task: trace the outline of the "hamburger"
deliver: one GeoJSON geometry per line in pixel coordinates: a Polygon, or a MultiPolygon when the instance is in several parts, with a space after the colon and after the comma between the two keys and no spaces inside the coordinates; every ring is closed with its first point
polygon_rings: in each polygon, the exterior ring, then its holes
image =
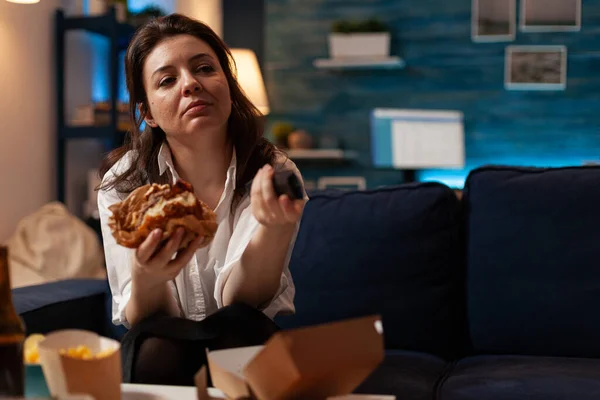
{"type": "Polygon", "coordinates": [[[217,229],[216,214],[207,205],[196,197],[191,184],[179,179],[175,184],[148,184],[140,187],[131,192],[125,200],[112,205],[108,208],[112,213],[108,221],[112,234],[118,244],[128,248],[137,248],[148,236],[155,229],[160,229],[164,232],[160,243],[166,242],[173,235],[178,227],[184,228],[184,235],[178,250],[187,247],[196,237],[201,236],[205,238],[205,245],[213,239],[217,229]]]}

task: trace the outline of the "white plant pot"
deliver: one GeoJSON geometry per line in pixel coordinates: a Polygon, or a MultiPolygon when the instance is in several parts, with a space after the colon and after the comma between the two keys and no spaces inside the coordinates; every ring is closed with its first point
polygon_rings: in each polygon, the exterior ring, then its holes
{"type": "Polygon", "coordinates": [[[329,49],[331,58],[353,58],[376,57],[388,57],[390,52],[390,32],[383,32],[381,33],[354,33],[350,34],[332,33],[329,36],[329,49]]]}

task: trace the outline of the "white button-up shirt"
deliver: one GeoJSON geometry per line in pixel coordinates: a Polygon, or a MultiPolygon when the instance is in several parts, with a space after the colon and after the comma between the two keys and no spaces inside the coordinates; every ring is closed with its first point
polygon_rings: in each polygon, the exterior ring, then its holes
{"type": "MultiPolygon", "coordinates": [[[[190,261],[169,285],[180,310],[181,316],[193,320],[202,320],[223,306],[222,296],[225,283],[235,265],[239,263],[243,253],[259,225],[251,210],[249,193],[242,198],[233,212],[230,211],[235,187],[236,159],[235,150],[227,173],[224,191],[215,210],[218,226],[215,236],[209,245],[198,250],[190,261]]],[[[125,309],[131,294],[131,273],[134,249],[126,248],[117,244],[107,224],[110,215],[109,206],[122,200],[124,196],[113,189],[98,192],[98,203],[108,276],[113,299],[112,304],[113,324],[130,326],[126,319],[125,309]]],[[[300,223],[298,223],[288,249],[278,291],[271,302],[262,311],[271,318],[278,314],[289,314],[295,311],[293,302],[295,289],[288,266],[300,223]]],[[[163,144],[158,155],[159,173],[169,172],[174,183],[179,177],[174,167],[169,145],[163,144]]],[[[132,161],[134,155],[129,151],[103,178],[103,182],[128,168],[132,161]]],[[[275,169],[291,169],[301,178],[299,171],[291,160],[285,158],[277,161],[275,169]]]]}

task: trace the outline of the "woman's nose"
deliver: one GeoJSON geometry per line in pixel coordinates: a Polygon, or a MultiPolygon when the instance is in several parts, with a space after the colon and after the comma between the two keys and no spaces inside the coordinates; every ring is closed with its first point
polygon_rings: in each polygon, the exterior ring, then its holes
{"type": "Polygon", "coordinates": [[[194,93],[199,92],[202,90],[202,86],[198,80],[191,76],[184,77],[183,93],[186,97],[194,93]]]}

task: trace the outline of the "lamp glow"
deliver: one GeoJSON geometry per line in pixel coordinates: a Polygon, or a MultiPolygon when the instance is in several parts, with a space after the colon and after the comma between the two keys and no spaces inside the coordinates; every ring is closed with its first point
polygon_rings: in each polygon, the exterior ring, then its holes
{"type": "Polygon", "coordinates": [[[41,0],[5,0],[12,3],[23,4],[34,4],[39,2],[41,0]]]}
{"type": "Polygon", "coordinates": [[[265,86],[256,55],[252,50],[246,49],[230,49],[237,68],[234,73],[240,86],[250,100],[259,111],[267,116],[270,110],[265,86]]]}

